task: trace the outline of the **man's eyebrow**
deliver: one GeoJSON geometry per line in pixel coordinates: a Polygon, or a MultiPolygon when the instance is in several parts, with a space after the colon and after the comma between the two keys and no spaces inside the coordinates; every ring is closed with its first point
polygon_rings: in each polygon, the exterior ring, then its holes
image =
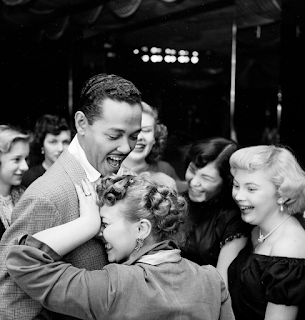
{"type": "Polygon", "coordinates": [[[113,127],[114,128],[108,128],[107,131],[114,131],[119,133],[123,133],[126,132],[122,129],[117,128],[113,127]]]}

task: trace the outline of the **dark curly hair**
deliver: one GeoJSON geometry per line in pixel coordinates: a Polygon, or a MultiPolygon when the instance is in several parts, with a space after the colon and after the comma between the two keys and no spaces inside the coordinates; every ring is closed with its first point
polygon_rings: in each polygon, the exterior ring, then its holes
{"type": "Polygon", "coordinates": [[[109,176],[102,179],[101,183],[97,187],[97,191],[100,201],[100,206],[106,204],[112,206],[117,202],[124,199],[126,205],[123,213],[128,221],[134,222],[143,219],[147,219],[151,222],[152,228],[151,234],[157,242],[165,240],[173,240],[180,244],[184,242],[184,237],[183,224],[185,220],[187,212],[187,203],[185,199],[174,190],[169,187],[157,183],[149,177],[144,177],[127,175],[121,176],[109,176]]]}
{"type": "Polygon", "coordinates": [[[71,131],[67,122],[66,119],[57,115],[45,114],[38,119],[35,124],[33,133],[34,137],[32,144],[31,142],[30,164],[31,166],[40,163],[44,160],[44,156],[41,153],[41,149],[43,146],[44,141],[47,134],[52,134],[56,136],[60,134],[63,131],[71,131]]]}
{"type": "Polygon", "coordinates": [[[215,162],[216,169],[218,170],[219,174],[223,181],[223,190],[229,193],[231,192],[232,182],[233,178],[230,171],[230,166],[229,161],[230,157],[238,148],[237,144],[232,140],[227,139],[219,137],[196,141],[188,146],[186,150],[185,160],[184,162],[186,171],[191,162],[196,168],[200,169],[204,167],[211,162],[215,162]]]}
{"type": "Polygon", "coordinates": [[[145,159],[148,164],[154,164],[160,160],[166,148],[167,144],[168,131],[166,126],[164,124],[160,123],[159,119],[158,110],[144,102],[142,102],[142,112],[145,113],[150,114],[154,119],[155,125],[154,129],[155,133],[154,139],[155,137],[155,143],[152,148],[146,159],[145,159]]]}
{"type": "Polygon", "coordinates": [[[101,111],[102,102],[107,99],[114,100],[120,102],[125,102],[131,105],[141,104],[141,92],[137,89],[133,83],[119,76],[113,74],[109,75],[102,73],[94,76],[89,79],[85,82],[81,91],[80,101],[78,110],[84,113],[90,126],[93,122],[98,119],[102,116],[101,111]]]}

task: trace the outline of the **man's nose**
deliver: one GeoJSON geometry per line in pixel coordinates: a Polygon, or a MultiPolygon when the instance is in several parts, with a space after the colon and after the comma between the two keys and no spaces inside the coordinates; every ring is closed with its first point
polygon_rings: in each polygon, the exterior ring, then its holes
{"type": "Polygon", "coordinates": [[[127,139],[123,139],[118,149],[118,151],[124,154],[129,154],[132,149],[132,145],[131,147],[129,140],[126,138],[127,139]]]}

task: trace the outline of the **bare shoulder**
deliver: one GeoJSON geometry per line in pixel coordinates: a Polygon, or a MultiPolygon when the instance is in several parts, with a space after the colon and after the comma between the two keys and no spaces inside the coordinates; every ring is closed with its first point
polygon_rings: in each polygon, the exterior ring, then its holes
{"type": "Polygon", "coordinates": [[[271,256],[279,256],[293,258],[301,258],[305,259],[305,231],[302,226],[298,223],[294,223],[289,226],[282,235],[273,245],[271,251],[271,256]]]}

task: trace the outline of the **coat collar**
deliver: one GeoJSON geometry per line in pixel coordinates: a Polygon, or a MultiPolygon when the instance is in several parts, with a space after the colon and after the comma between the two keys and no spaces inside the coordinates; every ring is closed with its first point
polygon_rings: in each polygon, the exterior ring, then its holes
{"type": "Polygon", "coordinates": [[[126,262],[122,263],[126,265],[131,265],[137,262],[140,262],[153,265],[157,265],[166,262],[177,262],[181,260],[180,250],[177,245],[177,244],[170,240],[166,240],[161,242],[149,245],[144,246],[138,251],[134,251],[126,262]]]}

